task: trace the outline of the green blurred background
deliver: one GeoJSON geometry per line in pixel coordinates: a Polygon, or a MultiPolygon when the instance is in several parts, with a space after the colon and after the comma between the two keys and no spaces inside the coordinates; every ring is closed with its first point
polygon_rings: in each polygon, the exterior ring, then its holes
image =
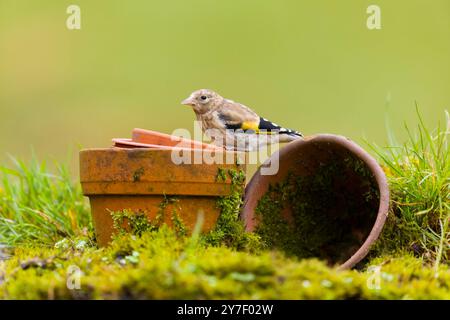
{"type": "Polygon", "coordinates": [[[386,141],[385,117],[386,113],[401,140],[403,122],[416,123],[415,100],[419,103],[426,122],[433,127],[444,116],[443,111],[450,106],[450,0],[348,0],[344,1],[252,0],[215,1],[207,0],[138,1],[74,0],[69,1],[39,0],[0,0],[0,161],[5,163],[7,153],[26,159],[30,157],[32,147],[40,158],[65,160],[71,149],[70,161],[76,163],[78,147],[108,147],[112,137],[129,137],[132,129],[138,127],[171,133],[176,128],[193,128],[194,112],[179,103],[194,90],[205,87],[216,90],[224,96],[246,104],[273,121],[309,134],[318,133],[334,133],[346,135],[359,142],[364,138],[383,145],[386,141]],[[382,30],[368,30],[366,26],[366,9],[371,3],[381,6],[382,30]],[[66,29],[67,8],[71,3],[81,6],[81,30],[66,29]]]}

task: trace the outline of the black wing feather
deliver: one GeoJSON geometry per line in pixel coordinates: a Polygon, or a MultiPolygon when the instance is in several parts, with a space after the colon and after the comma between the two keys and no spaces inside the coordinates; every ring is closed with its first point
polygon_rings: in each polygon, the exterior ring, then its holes
{"type": "Polygon", "coordinates": [[[302,134],[301,133],[294,130],[284,128],[280,126],[276,125],[272,122],[264,118],[260,117],[259,128],[261,130],[265,130],[268,132],[274,131],[278,131],[279,134],[285,134],[298,136],[302,136],[302,134]]]}

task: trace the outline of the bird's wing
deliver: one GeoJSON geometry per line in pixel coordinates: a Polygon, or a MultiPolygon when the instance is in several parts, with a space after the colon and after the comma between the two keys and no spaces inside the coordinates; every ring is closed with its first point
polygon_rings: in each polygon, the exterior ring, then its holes
{"type": "Polygon", "coordinates": [[[258,130],[260,117],[253,111],[249,108],[241,104],[231,101],[227,101],[217,109],[217,115],[220,121],[224,124],[226,129],[230,129],[237,130],[235,129],[250,130],[257,132],[258,130]]]}
{"type": "Polygon", "coordinates": [[[266,119],[259,116],[249,108],[241,104],[231,101],[226,101],[217,111],[218,119],[224,124],[226,129],[232,129],[234,130],[241,129],[248,133],[259,133],[270,134],[276,131],[281,135],[285,134],[295,136],[303,136],[299,132],[282,127],[266,119]]]}

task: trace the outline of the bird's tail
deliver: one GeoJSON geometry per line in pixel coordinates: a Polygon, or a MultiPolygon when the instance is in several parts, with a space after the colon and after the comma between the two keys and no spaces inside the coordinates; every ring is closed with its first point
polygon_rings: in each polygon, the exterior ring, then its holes
{"type": "Polygon", "coordinates": [[[279,141],[282,142],[289,142],[300,139],[303,139],[303,135],[301,133],[297,132],[293,131],[295,132],[285,133],[281,133],[280,131],[279,137],[279,141]]]}
{"type": "Polygon", "coordinates": [[[303,136],[300,132],[290,129],[289,129],[282,127],[275,123],[270,121],[265,118],[260,117],[259,127],[260,131],[261,129],[270,132],[276,131],[280,136],[280,139],[283,135],[287,140],[289,136],[292,140],[293,140],[304,137],[303,136]]]}

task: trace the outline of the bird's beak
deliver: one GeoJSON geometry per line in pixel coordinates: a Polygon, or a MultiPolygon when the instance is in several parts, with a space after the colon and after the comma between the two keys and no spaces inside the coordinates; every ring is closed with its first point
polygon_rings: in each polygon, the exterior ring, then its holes
{"type": "Polygon", "coordinates": [[[194,101],[192,97],[190,97],[186,99],[181,102],[181,104],[188,106],[194,106],[194,101]]]}

